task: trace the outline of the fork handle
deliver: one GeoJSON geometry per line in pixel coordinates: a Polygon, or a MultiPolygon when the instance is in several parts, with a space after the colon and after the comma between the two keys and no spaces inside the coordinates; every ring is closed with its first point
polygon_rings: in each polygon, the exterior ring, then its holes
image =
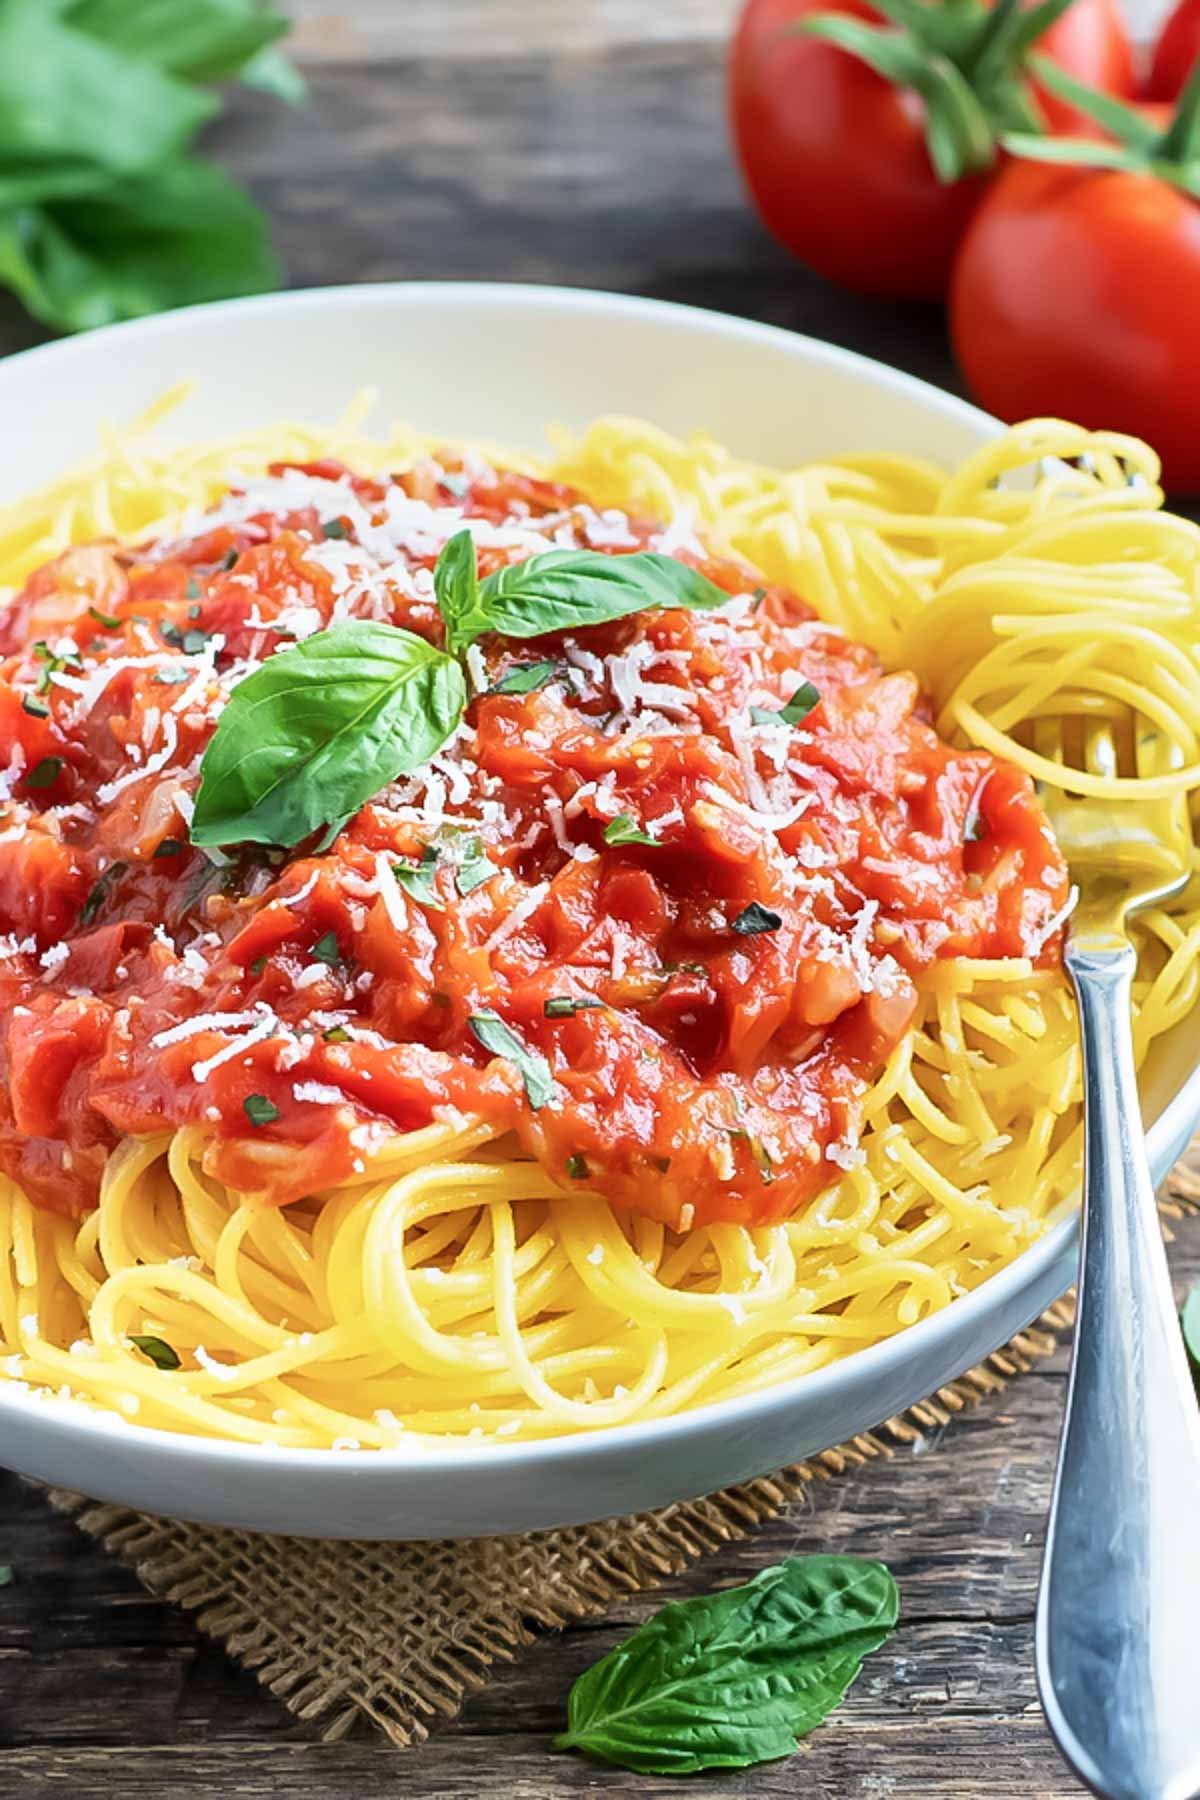
{"type": "Polygon", "coordinates": [[[1130,1017],[1135,949],[1124,939],[1067,945],[1065,963],[1076,993],[1081,1025],[1085,1098],[1084,1203],[1075,1346],[1040,1588],[1037,1624],[1038,1685],[1049,1724],[1063,1754],[1092,1790],[1110,1800],[1184,1800],[1200,1787],[1200,1698],[1196,1692],[1197,1622],[1200,1617],[1200,1416],[1176,1314],[1146,1152],[1136,1084],[1130,1017]]]}

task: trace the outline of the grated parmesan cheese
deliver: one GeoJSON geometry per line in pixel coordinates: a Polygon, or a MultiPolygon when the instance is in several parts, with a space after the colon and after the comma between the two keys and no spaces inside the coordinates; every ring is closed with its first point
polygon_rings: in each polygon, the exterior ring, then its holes
{"type": "Polygon", "coordinates": [[[1065,923],[1077,906],[1080,896],[1078,887],[1072,884],[1064,905],[1047,920],[1042,927],[1027,929],[1025,935],[1026,941],[1025,946],[1026,954],[1032,958],[1036,958],[1055,934],[1065,923]]]}
{"type": "Polygon", "coordinates": [[[545,880],[529,890],[523,899],[518,902],[496,927],[480,948],[486,953],[490,953],[511,936],[516,933],[539,908],[549,891],[550,883],[545,880]]]}
{"type": "Polygon", "coordinates": [[[169,712],[162,720],[164,742],[160,749],[146,759],[144,766],[134,769],[100,786],[96,792],[96,799],[105,805],[132,783],[163,770],[174,755],[178,745],[178,733],[176,721],[169,712]]]}
{"type": "Polygon", "coordinates": [[[293,1083],[293,1094],[297,1101],[318,1104],[342,1105],[346,1097],[341,1089],[331,1085],[314,1081],[304,1081],[293,1083]]]}

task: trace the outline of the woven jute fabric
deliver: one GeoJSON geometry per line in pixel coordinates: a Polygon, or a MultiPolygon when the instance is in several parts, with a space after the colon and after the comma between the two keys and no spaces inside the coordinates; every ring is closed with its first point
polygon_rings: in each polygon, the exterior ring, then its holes
{"type": "MultiPolygon", "coordinates": [[[[807,1462],[697,1501],[618,1520],[514,1538],[425,1543],[317,1542],[191,1525],[52,1492],[51,1503],[134,1571],[149,1591],[191,1612],[198,1626],[326,1739],[342,1738],[359,1720],[370,1720],[398,1747],[417,1743],[486,1681],[495,1663],[512,1660],[537,1632],[604,1611],[618,1595],[654,1587],[722,1543],[739,1538],[792,1503],[814,1483],[831,1481],[936,1431],[1050,1354],[1074,1320],[1069,1295],[999,1352],[904,1414],[807,1462]]],[[[1166,1223],[1200,1206],[1200,1138],[1168,1181],[1161,1203],[1166,1223]]]]}

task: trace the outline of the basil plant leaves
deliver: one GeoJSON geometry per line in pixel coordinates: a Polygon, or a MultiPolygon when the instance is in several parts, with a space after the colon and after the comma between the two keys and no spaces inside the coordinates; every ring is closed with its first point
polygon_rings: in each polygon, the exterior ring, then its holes
{"type": "Polygon", "coordinates": [[[402,628],[369,621],[339,622],[274,655],[235,686],[204,756],[190,839],[203,848],[252,843],[290,848],[320,830],[331,836],[389,782],[422,766],[454,735],[469,698],[460,657],[483,633],[520,638],[594,625],[652,608],[714,609],[730,597],[698,571],[665,555],[645,552],[614,556],[583,550],[548,551],[478,580],[473,535],[464,529],[445,545],[434,569],[435,595],[447,632],[445,651],[402,628]]]}

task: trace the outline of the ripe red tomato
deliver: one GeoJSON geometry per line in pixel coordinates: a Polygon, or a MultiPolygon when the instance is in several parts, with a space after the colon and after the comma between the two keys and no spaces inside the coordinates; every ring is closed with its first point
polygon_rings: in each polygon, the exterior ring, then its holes
{"type": "Polygon", "coordinates": [[[965,235],[954,273],[950,299],[952,337],[960,366],[977,401],[1006,420],[1047,414],[1074,419],[1090,427],[1122,430],[1146,438],[1162,456],[1166,482],[1177,491],[1200,492],[1200,335],[1196,313],[1200,284],[1200,202],[1152,173],[1065,167],[1014,160],[1001,171],[965,235]]]}
{"type": "MultiPolygon", "coordinates": [[[[912,90],[895,87],[847,50],[795,31],[796,23],[811,13],[832,11],[877,24],[881,16],[864,0],[747,0],[730,51],[729,92],[735,146],[748,185],[763,222],[790,251],[819,273],[862,293],[921,299],[939,298],[945,291],[955,249],[989,178],[979,174],[948,185],[939,181],[925,148],[925,104],[912,90]]],[[[1037,48],[1088,85],[1127,94],[1132,80],[1129,44],[1114,0],[1077,0],[1040,41],[1037,48]]],[[[1040,96],[1056,126],[1077,118],[1062,102],[1040,96]]]]}
{"type": "MultiPolygon", "coordinates": [[[[1136,88],[1132,48],[1117,0],[1075,0],[1035,44],[1035,53],[1050,59],[1088,86],[1122,98],[1132,98],[1136,88]]],[[[1090,119],[1034,81],[1032,87],[1050,129],[1057,134],[1093,127],[1090,119]]]]}
{"type": "Polygon", "coordinates": [[[1168,17],[1158,39],[1145,89],[1145,97],[1151,100],[1172,101],[1182,93],[1193,68],[1200,64],[1200,0],[1179,0],[1179,4],[1168,17]]]}

